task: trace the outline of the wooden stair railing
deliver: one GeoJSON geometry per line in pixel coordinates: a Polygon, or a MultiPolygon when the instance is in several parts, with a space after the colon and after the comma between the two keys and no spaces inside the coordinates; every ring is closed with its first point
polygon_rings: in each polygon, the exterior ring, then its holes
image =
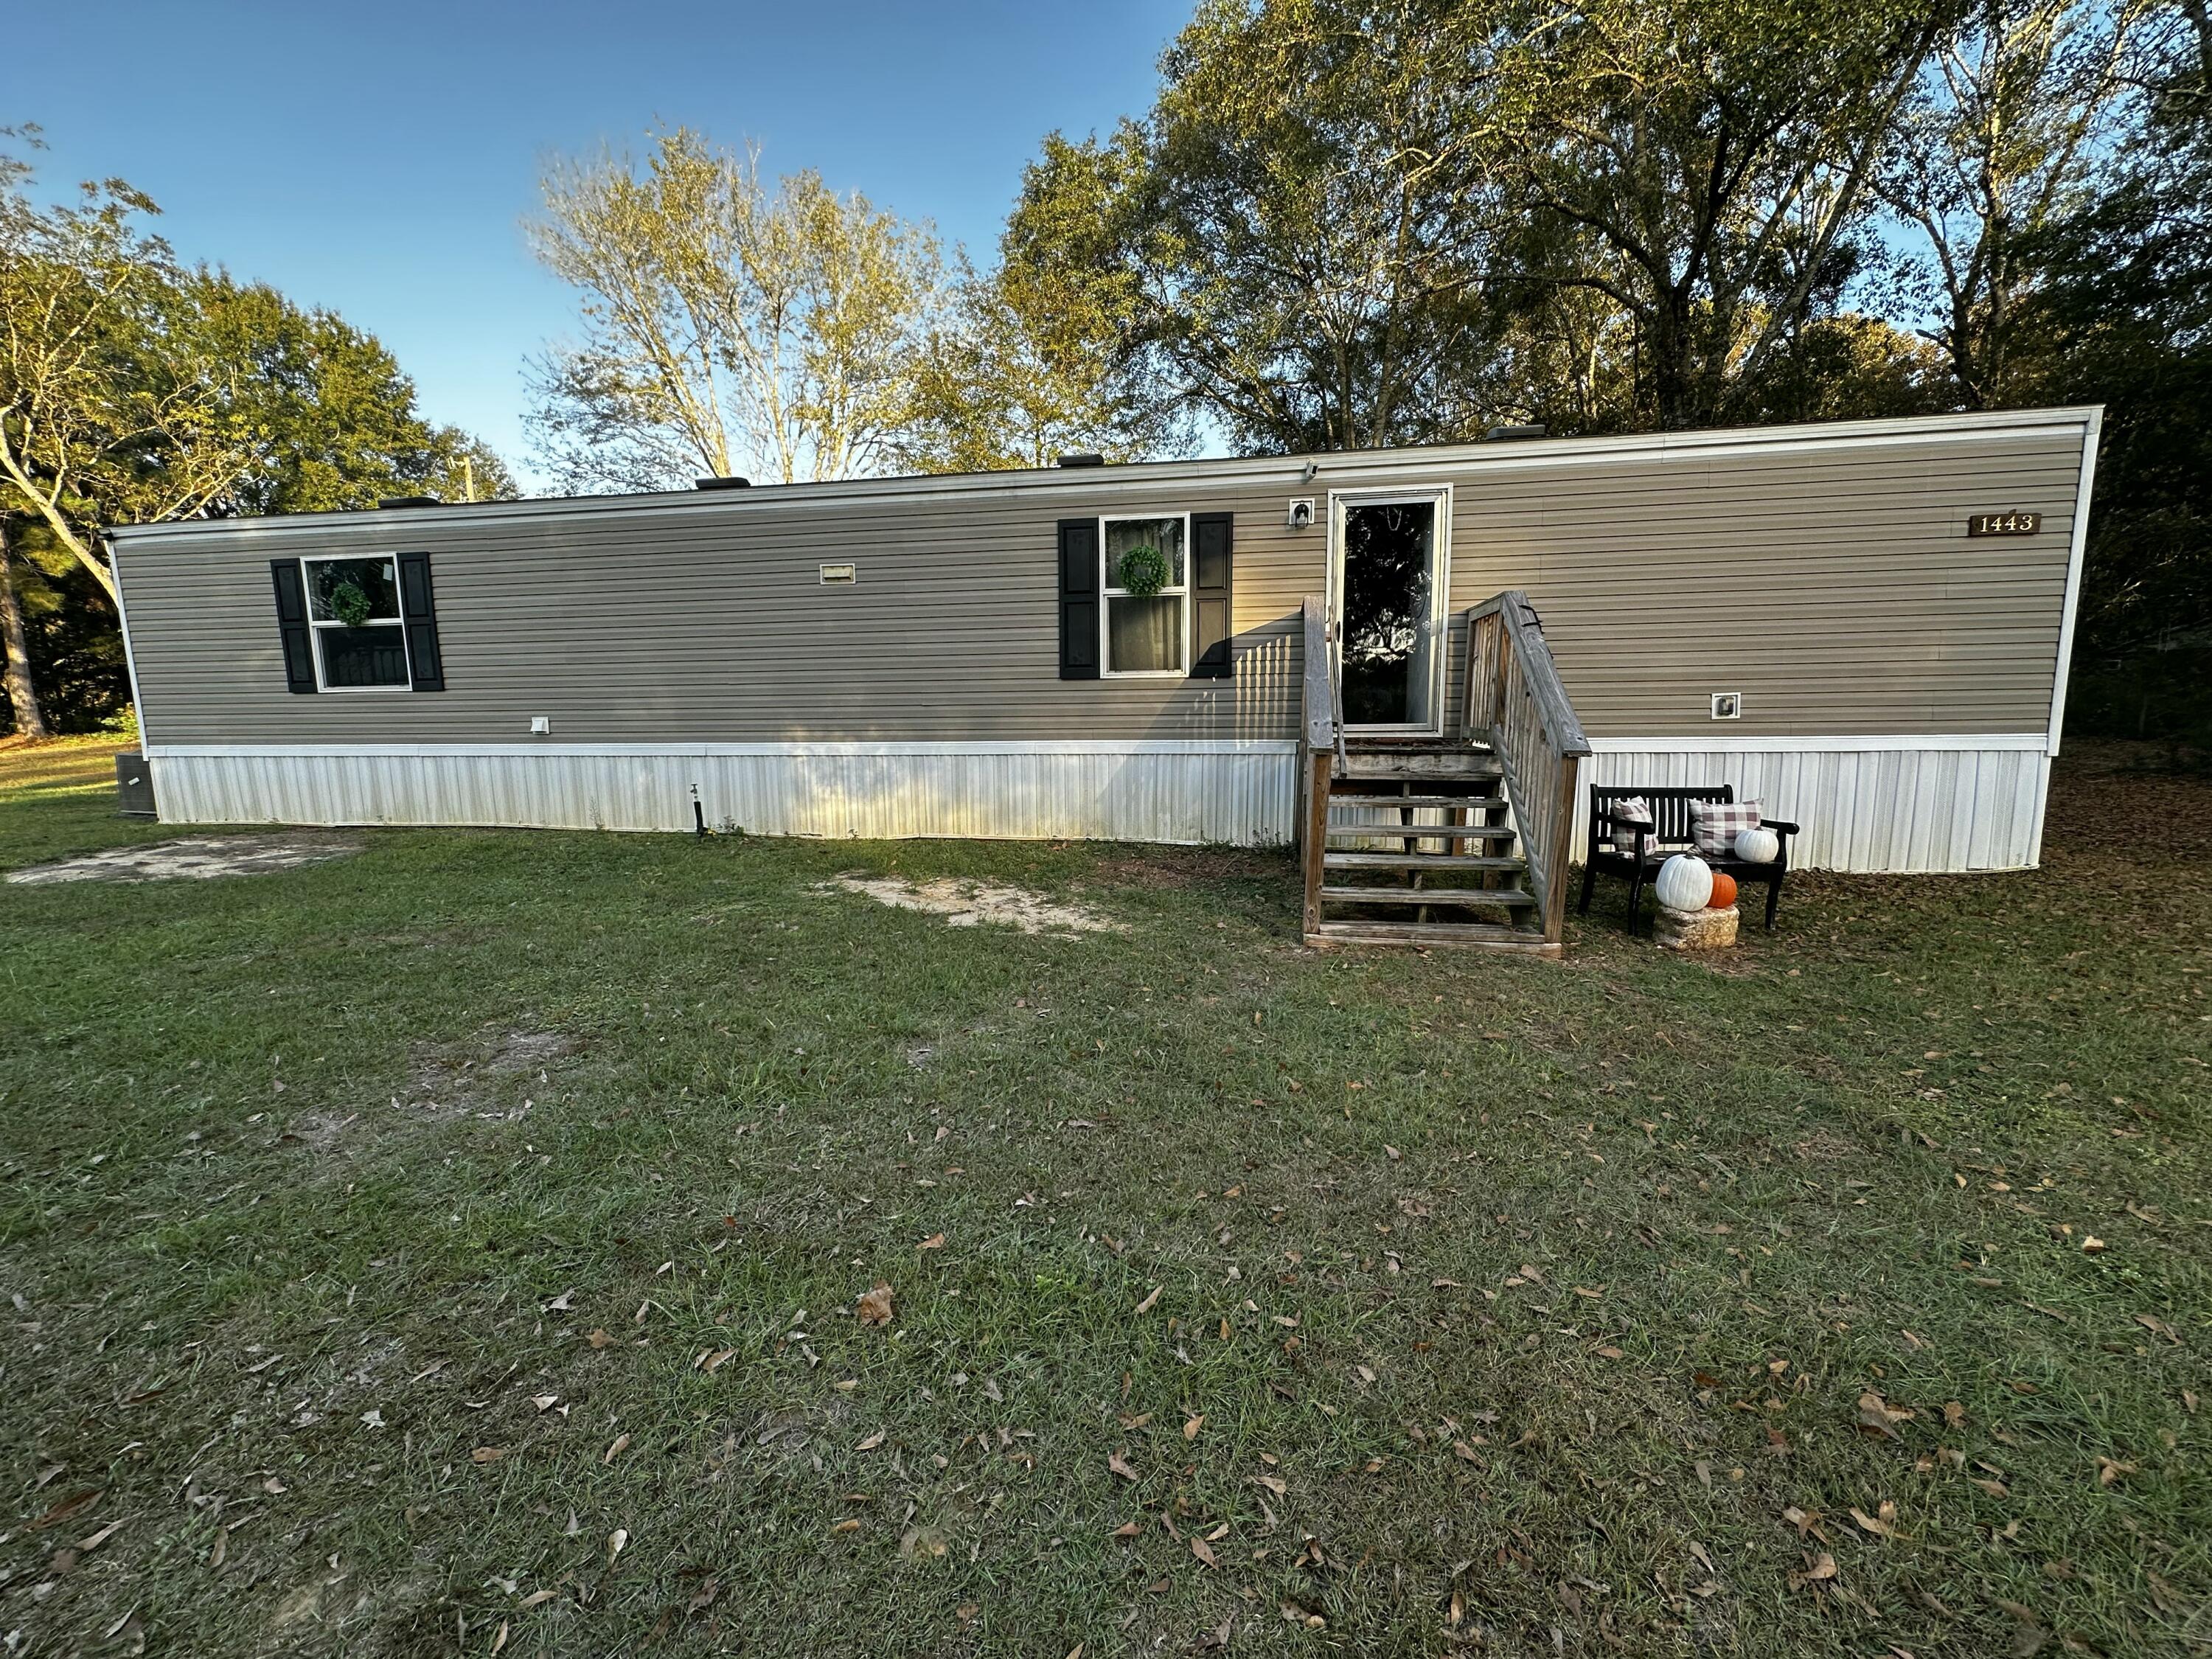
{"type": "Polygon", "coordinates": [[[1308,596],[1303,605],[1302,775],[1306,787],[1302,812],[1301,854],[1304,884],[1304,933],[1309,939],[1319,932],[1332,771],[1340,739],[1332,674],[1325,601],[1318,596],[1308,596]]]}
{"type": "Polygon", "coordinates": [[[1468,657],[1463,731],[1468,738],[1486,741],[1501,763],[1545,942],[1554,946],[1562,939],[1579,763],[1592,751],[1557,672],[1536,613],[1523,592],[1509,589],[1468,611],[1468,657]]]}

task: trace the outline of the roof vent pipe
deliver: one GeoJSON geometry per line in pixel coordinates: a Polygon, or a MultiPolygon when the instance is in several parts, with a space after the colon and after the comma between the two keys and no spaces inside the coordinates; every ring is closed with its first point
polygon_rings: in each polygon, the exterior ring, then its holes
{"type": "Polygon", "coordinates": [[[699,490],[747,489],[750,487],[750,480],[745,477],[728,476],[720,477],[701,477],[695,479],[695,488],[699,490]]]}
{"type": "Polygon", "coordinates": [[[1485,432],[1485,441],[1496,441],[1540,439],[1547,435],[1547,427],[1542,423],[1495,425],[1485,432]]]}
{"type": "Polygon", "coordinates": [[[382,498],[377,503],[379,508],[388,510],[436,506],[443,504],[438,495],[426,494],[382,498]]]}
{"type": "Polygon", "coordinates": [[[1076,468],[1097,467],[1106,465],[1103,456],[1096,453],[1072,453],[1060,455],[1057,459],[1057,465],[1062,468],[1076,468]]]}

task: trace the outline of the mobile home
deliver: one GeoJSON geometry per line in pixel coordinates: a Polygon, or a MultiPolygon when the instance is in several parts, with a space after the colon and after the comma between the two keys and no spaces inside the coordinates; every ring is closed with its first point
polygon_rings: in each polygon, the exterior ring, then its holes
{"type": "MultiPolygon", "coordinates": [[[[127,526],[110,532],[143,738],[161,817],[170,823],[510,825],[858,836],[1090,837],[1192,842],[1310,842],[1316,772],[1361,773],[1360,755],[1496,757],[1512,787],[1494,818],[1548,842],[1556,888],[1590,786],[1725,783],[1801,826],[1795,862],[1851,871],[1961,871],[2034,866],[2062,713],[2099,415],[2069,409],[1802,426],[1053,469],[662,493],[127,526]],[[1515,699],[1560,760],[1540,776],[1501,750],[1515,699]]],[[[1410,808],[1381,822],[1458,824],[1410,808]]]]}

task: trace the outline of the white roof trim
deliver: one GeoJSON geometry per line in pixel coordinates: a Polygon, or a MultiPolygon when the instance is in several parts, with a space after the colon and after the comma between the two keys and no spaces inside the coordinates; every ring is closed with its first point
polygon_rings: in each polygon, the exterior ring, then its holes
{"type": "Polygon", "coordinates": [[[928,475],[715,490],[680,490],[637,495],[526,499],[512,501],[226,520],[194,520],[112,527],[106,534],[127,541],[213,534],[234,538],[311,531],[389,538],[430,527],[645,512],[731,516],[791,507],[834,507],[908,499],[958,500],[1026,491],[1069,493],[1088,504],[1195,483],[1267,483],[1312,492],[1302,474],[1310,462],[1326,487],[1436,474],[1443,467],[1526,471],[1623,461],[1681,461],[1717,456],[2039,436],[2057,430],[2087,432],[2102,410],[2095,406],[1598,437],[1522,440],[1383,450],[1137,463],[1093,468],[1051,468],[975,474],[928,475]]]}

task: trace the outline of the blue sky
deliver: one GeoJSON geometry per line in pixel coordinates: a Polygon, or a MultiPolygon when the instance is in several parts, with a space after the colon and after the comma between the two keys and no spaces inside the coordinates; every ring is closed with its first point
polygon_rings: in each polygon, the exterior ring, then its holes
{"type": "Polygon", "coordinates": [[[0,125],[37,121],[50,146],[39,165],[47,191],[86,177],[122,175],[165,209],[161,228],[182,255],[275,284],[300,302],[327,306],[381,337],[416,382],[427,416],[469,427],[521,465],[524,357],[569,326],[571,301],[529,258],[517,226],[533,206],[541,157],[637,140],[656,121],[691,125],[730,145],[757,138],[771,172],[816,167],[836,189],[858,189],[906,217],[927,217],[988,263],[1024,165],[1050,129],[1082,134],[1149,106],[1159,52],[1191,13],[1194,0],[1120,0],[1089,7],[1048,0],[799,0],[799,3],[125,3],[84,0],[78,6],[27,8],[9,25],[10,56],[74,69],[0,81],[0,125]]]}

